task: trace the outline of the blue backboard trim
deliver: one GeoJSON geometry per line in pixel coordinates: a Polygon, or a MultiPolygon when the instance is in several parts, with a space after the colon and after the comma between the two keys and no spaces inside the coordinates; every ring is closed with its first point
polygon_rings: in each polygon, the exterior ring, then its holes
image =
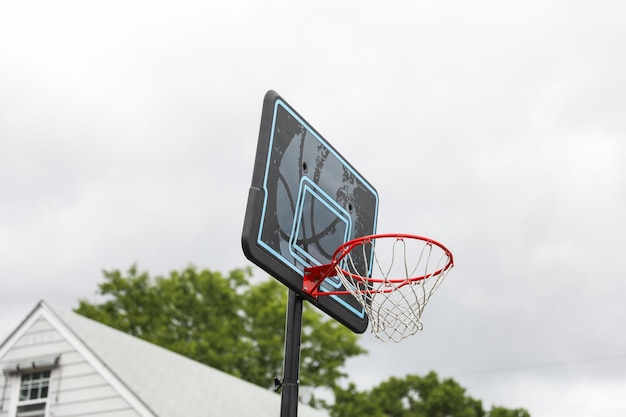
{"type": "MultiPolygon", "coordinates": [[[[379,197],[375,189],[312,127],[275,92],[269,91],[265,96],[258,144],[242,237],[242,244],[246,257],[294,291],[306,297],[302,290],[302,280],[304,267],[329,262],[335,248],[347,241],[364,235],[376,233],[379,197]]],[[[357,301],[348,295],[330,295],[309,301],[356,332],[361,334],[367,327],[367,316],[357,301]]],[[[321,291],[342,290],[343,286],[338,277],[330,277],[320,287],[321,291]]]]}
{"type": "Polygon", "coordinates": [[[298,198],[295,210],[295,218],[299,221],[294,221],[289,241],[290,245],[290,253],[304,265],[309,266],[320,265],[320,262],[296,244],[296,240],[300,232],[302,225],[302,218],[305,201],[308,195],[314,198],[346,225],[344,236],[344,242],[348,240],[352,232],[352,221],[348,212],[338,204],[321,188],[307,177],[301,177],[298,198]]]}

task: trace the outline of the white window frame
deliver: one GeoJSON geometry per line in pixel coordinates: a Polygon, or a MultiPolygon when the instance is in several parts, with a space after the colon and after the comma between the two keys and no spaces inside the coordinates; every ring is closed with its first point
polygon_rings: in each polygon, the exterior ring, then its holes
{"type": "Polygon", "coordinates": [[[48,414],[48,408],[52,369],[47,369],[45,370],[33,370],[26,372],[20,373],[19,382],[19,391],[16,406],[16,415],[17,417],[19,407],[25,407],[43,404],[43,416],[38,413],[32,413],[24,412],[20,414],[20,417],[28,417],[32,416],[41,417],[46,417],[48,414]],[[39,379],[36,387],[32,382],[32,377],[28,386],[28,390],[27,394],[29,398],[33,389],[38,389],[38,395],[41,395],[41,391],[43,387],[42,381],[45,381],[45,396],[39,396],[36,398],[31,399],[31,398],[22,399],[22,388],[25,376],[34,376],[35,374],[39,374],[39,379]]]}
{"type": "MultiPolygon", "coordinates": [[[[10,383],[12,387],[12,392],[10,396],[10,403],[8,417],[18,417],[18,407],[26,406],[44,403],[43,412],[43,417],[49,417],[51,386],[55,370],[51,367],[46,369],[35,369],[21,370],[17,372],[13,372],[9,375],[4,374],[7,379],[11,379],[10,383]],[[21,400],[20,398],[21,394],[22,380],[23,376],[33,374],[39,372],[49,372],[48,381],[48,386],[46,396],[41,398],[21,400]]],[[[42,414],[32,414],[39,416],[42,414]]],[[[28,413],[23,416],[28,417],[28,413]]]]}

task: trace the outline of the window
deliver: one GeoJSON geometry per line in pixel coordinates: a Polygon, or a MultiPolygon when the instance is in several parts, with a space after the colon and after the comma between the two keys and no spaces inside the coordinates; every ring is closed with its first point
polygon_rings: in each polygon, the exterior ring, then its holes
{"type": "Polygon", "coordinates": [[[37,372],[25,373],[21,375],[20,391],[16,417],[45,417],[50,380],[50,376],[51,370],[37,372]]]}

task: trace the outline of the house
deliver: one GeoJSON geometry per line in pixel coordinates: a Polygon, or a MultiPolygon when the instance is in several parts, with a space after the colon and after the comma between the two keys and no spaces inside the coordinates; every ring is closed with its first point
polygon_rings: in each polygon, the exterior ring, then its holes
{"type": "MultiPolygon", "coordinates": [[[[67,417],[90,416],[123,417],[150,416],[166,417],[201,416],[238,417],[277,417],[280,413],[280,395],[255,385],[69,311],[53,308],[42,300],[0,347],[0,417],[67,417]]],[[[300,417],[329,417],[326,412],[301,404],[299,410],[300,417]]]]}

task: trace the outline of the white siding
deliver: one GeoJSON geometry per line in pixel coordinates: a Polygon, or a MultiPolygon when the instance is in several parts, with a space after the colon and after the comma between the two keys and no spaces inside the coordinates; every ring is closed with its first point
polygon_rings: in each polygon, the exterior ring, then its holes
{"type": "MultiPolygon", "coordinates": [[[[272,417],[278,414],[281,399],[277,394],[129,335],[65,310],[53,310],[42,301],[8,339],[0,345],[0,370],[36,359],[43,364],[58,356],[59,360],[50,377],[49,404],[49,417],[174,417],[185,416],[238,417],[243,416],[272,417]]],[[[19,379],[15,373],[7,380],[0,371],[0,397],[4,397],[0,411],[0,417],[13,417],[9,411],[11,398],[16,398],[19,390],[19,379]]],[[[328,417],[328,413],[301,404],[298,411],[302,417],[328,417]]]]}
{"type": "Polygon", "coordinates": [[[3,368],[7,363],[16,362],[23,362],[55,354],[59,354],[72,348],[68,342],[49,324],[45,318],[39,316],[23,334],[15,336],[21,336],[15,342],[10,350],[1,359],[3,368]]]}
{"type": "MultiPolygon", "coordinates": [[[[38,358],[60,356],[59,365],[52,370],[48,399],[50,414],[57,417],[94,416],[121,417],[138,417],[139,415],[119,393],[72,345],[43,315],[38,315],[22,332],[14,334],[16,338],[9,349],[0,359],[0,370],[17,363],[25,363],[38,358]]],[[[19,384],[19,376],[8,376],[1,374],[0,379],[0,398],[2,405],[0,417],[8,417],[11,404],[17,391],[15,385],[19,384]]]]}
{"type": "Polygon", "coordinates": [[[8,408],[10,404],[10,395],[13,391],[13,386],[11,378],[7,378],[5,374],[0,372],[0,417],[4,417],[8,416],[8,408]]]}

